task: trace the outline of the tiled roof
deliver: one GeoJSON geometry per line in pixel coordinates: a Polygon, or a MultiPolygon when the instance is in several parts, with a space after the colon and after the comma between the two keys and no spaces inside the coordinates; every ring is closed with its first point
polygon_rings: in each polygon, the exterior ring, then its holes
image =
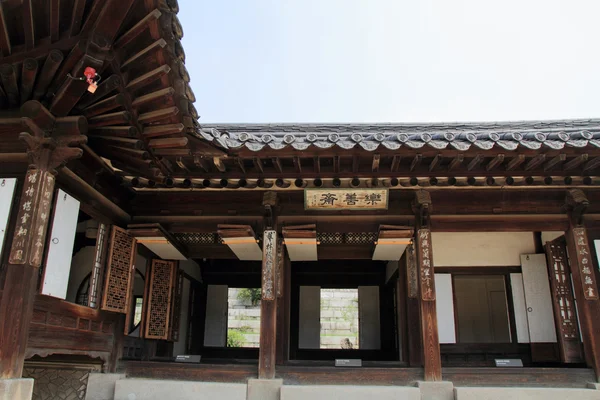
{"type": "Polygon", "coordinates": [[[297,150],[306,150],[312,146],[324,149],[337,146],[343,149],[351,149],[358,146],[368,151],[373,151],[381,147],[391,150],[396,150],[404,146],[415,149],[427,146],[436,149],[455,149],[463,152],[473,147],[487,151],[497,146],[506,150],[515,150],[519,147],[536,150],[545,146],[551,149],[559,150],[565,147],[583,148],[587,146],[600,147],[600,119],[575,120],[467,123],[387,124],[205,124],[199,132],[206,140],[212,141],[226,149],[238,149],[245,147],[253,151],[291,147],[297,150]]]}

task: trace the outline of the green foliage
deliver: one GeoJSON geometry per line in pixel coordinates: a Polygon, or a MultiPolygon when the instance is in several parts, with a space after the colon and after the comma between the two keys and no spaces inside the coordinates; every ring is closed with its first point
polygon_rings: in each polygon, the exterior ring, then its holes
{"type": "Polygon", "coordinates": [[[259,288],[243,288],[245,289],[240,289],[237,296],[239,300],[243,301],[247,301],[249,302],[254,306],[258,305],[261,299],[261,289],[259,288]]]}
{"type": "Polygon", "coordinates": [[[227,347],[243,347],[244,341],[245,343],[245,338],[243,334],[239,330],[233,329],[228,329],[227,336],[227,347]]]}

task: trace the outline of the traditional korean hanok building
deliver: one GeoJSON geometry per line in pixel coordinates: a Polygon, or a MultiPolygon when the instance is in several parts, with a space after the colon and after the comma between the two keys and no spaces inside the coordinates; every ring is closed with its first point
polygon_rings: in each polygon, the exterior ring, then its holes
{"type": "Polygon", "coordinates": [[[597,399],[600,370],[600,312],[597,244],[600,239],[600,120],[545,121],[508,123],[293,125],[200,125],[184,62],[176,0],[5,0],[0,3],[0,357],[0,398],[26,399],[33,398],[85,398],[101,399],[330,399],[342,392],[347,399],[388,398],[420,399],[500,399],[526,394],[532,399],[597,399]],[[252,310],[256,348],[234,340],[233,331],[242,334],[245,322],[233,305],[230,289],[251,289],[260,305],[252,310]]]}

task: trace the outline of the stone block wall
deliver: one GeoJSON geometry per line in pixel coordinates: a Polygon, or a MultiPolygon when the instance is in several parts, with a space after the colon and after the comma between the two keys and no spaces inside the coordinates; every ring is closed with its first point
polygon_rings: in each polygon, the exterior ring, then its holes
{"type": "Polygon", "coordinates": [[[321,323],[320,338],[321,348],[328,349],[352,348],[357,349],[359,345],[358,293],[358,289],[321,289],[321,314],[320,319],[321,323]]]}
{"type": "Polygon", "coordinates": [[[242,347],[259,347],[260,321],[260,303],[253,305],[250,300],[240,298],[239,294],[242,289],[233,288],[229,288],[228,293],[228,338],[231,339],[232,334],[241,339],[242,347]]]}

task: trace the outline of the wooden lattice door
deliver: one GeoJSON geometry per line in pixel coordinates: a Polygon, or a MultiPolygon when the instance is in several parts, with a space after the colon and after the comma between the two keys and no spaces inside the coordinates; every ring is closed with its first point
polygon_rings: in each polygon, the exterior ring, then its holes
{"type": "Polygon", "coordinates": [[[178,340],[179,320],[179,315],[180,311],[177,306],[181,304],[181,286],[177,268],[178,266],[176,261],[168,261],[157,259],[153,259],[148,279],[149,281],[147,290],[148,298],[144,312],[145,316],[144,337],[148,339],[178,340]]]}
{"type": "Polygon", "coordinates": [[[129,313],[132,295],[134,271],[135,272],[134,262],[136,251],[136,241],[134,237],[128,234],[126,230],[113,225],[109,247],[108,260],[105,277],[104,290],[101,307],[104,310],[126,314],[129,313]]]}
{"type": "Polygon", "coordinates": [[[545,243],[548,269],[550,280],[550,285],[560,353],[561,361],[565,363],[579,363],[584,362],[575,301],[571,279],[571,272],[567,253],[566,238],[562,236],[552,241],[545,243]]]}

